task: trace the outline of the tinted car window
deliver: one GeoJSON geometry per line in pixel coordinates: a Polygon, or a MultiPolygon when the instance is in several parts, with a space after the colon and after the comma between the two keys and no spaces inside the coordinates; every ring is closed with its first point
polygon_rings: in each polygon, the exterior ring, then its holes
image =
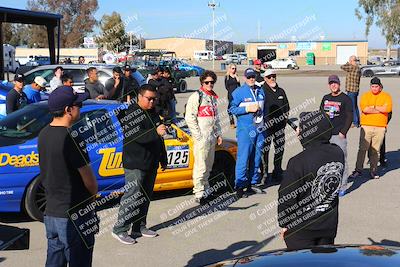
{"type": "Polygon", "coordinates": [[[53,69],[41,69],[43,70],[38,70],[33,72],[25,77],[25,84],[30,84],[33,82],[34,78],[38,76],[42,76],[47,82],[51,82],[50,81],[53,77],[54,76],[53,69]]]}
{"type": "Polygon", "coordinates": [[[51,122],[52,118],[46,105],[36,105],[32,104],[34,105],[29,105],[24,108],[14,112],[10,114],[0,121],[0,136],[12,138],[29,139],[36,137],[42,129],[51,122]]]}
{"type": "Polygon", "coordinates": [[[74,83],[79,83],[83,84],[86,76],[86,72],[85,70],[75,69],[65,69],[64,72],[69,74],[72,75],[74,83]]]}
{"type": "Polygon", "coordinates": [[[79,121],[72,126],[72,130],[76,130],[81,140],[85,141],[86,144],[101,143],[109,143],[117,140],[116,130],[114,128],[111,117],[108,115],[108,111],[105,109],[100,109],[81,113],[79,121]]]}

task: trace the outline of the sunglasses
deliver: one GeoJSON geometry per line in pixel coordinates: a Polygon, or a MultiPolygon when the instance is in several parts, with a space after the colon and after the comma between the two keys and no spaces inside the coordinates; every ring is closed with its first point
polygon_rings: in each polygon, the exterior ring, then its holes
{"type": "Polygon", "coordinates": [[[214,85],[215,83],[215,81],[204,81],[204,84],[209,85],[210,83],[214,85]]]}
{"type": "Polygon", "coordinates": [[[255,79],[256,77],[252,75],[253,76],[248,76],[247,79],[255,79]]]}
{"type": "Polygon", "coordinates": [[[275,78],[276,78],[276,75],[269,75],[265,77],[268,79],[275,78]]]}
{"type": "Polygon", "coordinates": [[[154,101],[158,100],[157,99],[156,97],[149,97],[142,95],[142,97],[146,98],[149,102],[154,101]]]}

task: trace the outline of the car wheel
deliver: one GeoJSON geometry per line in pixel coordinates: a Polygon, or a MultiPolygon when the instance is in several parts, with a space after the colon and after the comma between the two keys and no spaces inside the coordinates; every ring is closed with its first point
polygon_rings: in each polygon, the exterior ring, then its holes
{"type": "Polygon", "coordinates": [[[218,182],[222,182],[227,181],[226,186],[218,187],[217,194],[228,192],[233,192],[234,187],[235,183],[234,176],[235,178],[235,161],[233,157],[229,153],[225,151],[216,151],[215,154],[214,164],[213,165],[209,180],[210,187],[216,186],[218,182]]]}
{"type": "Polygon", "coordinates": [[[187,84],[185,80],[181,80],[178,87],[178,91],[181,93],[183,93],[187,91],[187,84]]]}
{"type": "Polygon", "coordinates": [[[25,196],[25,210],[29,217],[35,220],[43,222],[43,218],[46,205],[45,191],[40,179],[40,176],[37,176],[31,183],[28,187],[25,196]]]}
{"type": "Polygon", "coordinates": [[[373,71],[369,70],[367,70],[364,72],[364,76],[368,77],[372,77],[374,75],[373,71]]]}
{"type": "Polygon", "coordinates": [[[293,69],[293,67],[290,63],[288,66],[287,64],[287,69],[293,69]]]}

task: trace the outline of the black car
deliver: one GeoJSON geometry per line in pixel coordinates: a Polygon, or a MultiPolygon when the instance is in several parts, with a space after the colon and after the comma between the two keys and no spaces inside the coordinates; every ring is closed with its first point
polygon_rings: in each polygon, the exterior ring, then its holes
{"type": "Polygon", "coordinates": [[[290,266],[301,267],[361,267],[396,267],[400,266],[400,247],[394,247],[378,245],[337,245],[333,246],[320,246],[296,251],[278,250],[261,253],[254,255],[246,256],[231,260],[223,261],[208,266],[221,267],[235,266],[258,267],[264,266],[273,267],[286,267],[290,266]]]}

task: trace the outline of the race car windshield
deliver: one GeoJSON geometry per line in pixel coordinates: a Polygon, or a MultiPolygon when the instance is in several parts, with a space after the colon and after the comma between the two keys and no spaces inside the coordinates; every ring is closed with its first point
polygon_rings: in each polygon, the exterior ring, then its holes
{"type": "Polygon", "coordinates": [[[30,139],[36,137],[42,129],[51,122],[52,117],[49,113],[47,106],[43,105],[29,105],[24,108],[14,112],[10,114],[6,117],[0,121],[0,136],[10,138],[30,139]]]}

